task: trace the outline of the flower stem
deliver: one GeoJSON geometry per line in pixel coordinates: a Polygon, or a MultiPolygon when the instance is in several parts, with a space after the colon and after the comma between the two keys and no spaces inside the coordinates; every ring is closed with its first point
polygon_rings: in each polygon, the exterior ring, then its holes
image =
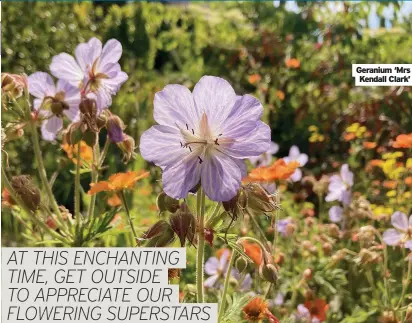
{"type": "Polygon", "coordinates": [[[137,234],[134,227],[131,217],[129,208],[123,191],[122,189],[119,193],[122,202],[123,208],[124,208],[127,215],[129,224],[131,228],[134,239],[134,240],[137,244],[137,234]]]}
{"type": "Polygon", "coordinates": [[[48,180],[43,161],[42,153],[40,148],[39,141],[36,124],[34,120],[29,121],[31,133],[33,146],[33,147],[38,167],[38,170],[41,181],[44,188],[48,197],[49,202],[54,212],[61,222],[65,223],[63,219],[59,208],[54,196],[48,180]]]}
{"type": "Polygon", "coordinates": [[[406,275],[406,280],[404,281],[402,291],[401,296],[397,305],[395,309],[398,311],[399,309],[403,304],[403,303],[405,296],[407,290],[411,281],[412,271],[412,262],[409,258],[408,261],[408,269],[406,275]]]}
{"type": "Polygon", "coordinates": [[[205,194],[201,187],[197,194],[197,206],[198,230],[198,246],[197,250],[196,271],[196,275],[197,297],[197,303],[204,303],[204,285],[203,278],[204,256],[205,240],[204,236],[205,198],[205,194]]]}
{"type": "Polygon", "coordinates": [[[228,265],[224,282],[223,294],[222,295],[221,305],[219,310],[218,319],[218,323],[222,320],[225,308],[226,302],[226,297],[230,280],[231,272],[232,266],[233,268],[234,261],[236,257],[236,250],[232,249],[232,254],[228,265]]]}
{"type": "Polygon", "coordinates": [[[107,136],[105,144],[101,153],[99,163],[99,168],[102,167],[108,151],[110,144],[110,140],[107,136]]]}
{"type": "Polygon", "coordinates": [[[75,211],[76,231],[76,235],[78,235],[80,230],[80,162],[81,164],[80,157],[81,146],[79,142],[77,145],[77,157],[76,168],[74,194],[74,207],[75,211]]]}
{"type": "MultiPolygon", "coordinates": [[[[93,147],[93,157],[92,170],[92,174],[91,183],[95,184],[98,180],[98,173],[99,161],[100,149],[99,145],[98,140],[97,141],[93,147]]],[[[91,224],[94,215],[94,211],[96,199],[96,194],[95,194],[93,195],[92,195],[88,209],[88,220],[91,224]]]]}

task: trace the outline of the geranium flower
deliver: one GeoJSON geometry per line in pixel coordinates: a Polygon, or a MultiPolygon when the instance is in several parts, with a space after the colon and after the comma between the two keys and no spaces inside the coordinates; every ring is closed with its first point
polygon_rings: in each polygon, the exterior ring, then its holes
{"type": "Polygon", "coordinates": [[[49,74],[42,72],[36,72],[28,77],[28,89],[30,94],[34,96],[33,107],[35,111],[37,111],[39,117],[43,120],[41,130],[43,139],[50,141],[54,140],[58,131],[62,130],[63,124],[62,116],[66,115],[71,121],[77,121],[79,118],[80,90],[64,80],[59,80],[56,87],[53,80],[49,74]]]}
{"type": "MultiPolygon", "coordinates": [[[[299,148],[294,145],[290,148],[289,152],[289,156],[283,158],[287,164],[288,164],[293,161],[298,162],[300,167],[301,167],[305,166],[308,161],[308,155],[303,153],[300,153],[299,148]]],[[[297,168],[290,178],[293,182],[297,182],[301,180],[302,176],[302,171],[298,168],[297,168]]]]}
{"type": "Polygon", "coordinates": [[[308,300],[304,302],[304,306],[308,309],[312,319],[312,323],[318,322],[322,322],[326,320],[326,314],[329,307],[329,306],[325,300],[321,299],[316,299],[314,300],[308,300]],[[317,319],[319,321],[314,321],[313,319],[317,319]]]}
{"type": "Polygon", "coordinates": [[[327,202],[334,201],[339,201],[346,205],[350,203],[351,198],[350,193],[351,195],[351,188],[353,185],[353,178],[354,174],[349,170],[349,166],[345,163],[341,168],[340,175],[333,175],[330,179],[328,188],[329,192],[325,199],[327,202]]]}
{"type": "Polygon", "coordinates": [[[342,221],[344,211],[342,207],[338,206],[332,206],[329,210],[328,215],[329,213],[329,218],[331,222],[337,223],[342,221]]]}
{"type": "Polygon", "coordinates": [[[286,229],[288,225],[288,224],[292,223],[292,220],[289,218],[285,218],[287,219],[281,219],[277,221],[276,226],[277,230],[282,236],[287,237],[288,235],[286,229]]]}
{"type": "Polygon", "coordinates": [[[266,318],[272,323],[277,323],[280,321],[269,311],[268,306],[266,301],[259,297],[253,297],[242,309],[245,319],[252,322],[257,322],[266,318]]]}
{"type": "Polygon", "coordinates": [[[186,87],[178,85],[168,85],[162,91],[157,93],[154,100],[154,118],[158,124],[152,127],[141,136],[140,151],[144,159],[154,163],[163,169],[163,187],[166,194],[176,199],[185,198],[189,192],[200,182],[206,195],[213,201],[228,201],[236,195],[246,171],[245,159],[260,155],[269,149],[270,139],[270,128],[264,123],[260,121],[263,109],[261,103],[255,98],[249,95],[238,97],[228,82],[218,77],[204,76],[196,85],[192,94],[186,87]]]}
{"type": "Polygon", "coordinates": [[[137,171],[131,171],[124,173],[118,173],[110,176],[108,181],[102,181],[95,183],[90,183],[90,189],[88,192],[89,196],[103,191],[109,191],[113,192],[120,191],[126,189],[132,189],[135,185],[138,180],[145,178],[149,176],[149,172],[137,171]]]}
{"type": "Polygon", "coordinates": [[[112,95],[116,94],[120,87],[128,78],[127,74],[121,71],[121,68],[118,62],[122,54],[122,47],[119,41],[112,39],[106,42],[103,49],[101,41],[96,38],[92,38],[86,43],[82,43],[77,46],[75,50],[75,58],[67,53],[62,53],[53,57],[50,69],[53,75],[58,78],[65,80],[82,89],[82,94],[85,95],[92,93],[96,96],[97,107],[100,112],[112,104],[112,95]]]}
{"type": "Polygon", "coordinates": [[[214,286],[219,278],[224,276],[226,273],[228,264],[228,260],[230,255],[231,254],[229,250],[225,249],[222,253],[219,258],[215,257],[212,257],[207,260],[204,267],[205,273],[209,275],[210,277],[205,280],[204,285],[206,287],[210,288],[214,286]]]}
{"type": "Polygon", "coordinates": [[[393,142],[392,147],[397,148],[412,148],[412,133],[408,134],[402,134],[397,136],[395,141],[393,142]]]}
{"type": "Polygon", "coordinates": [[[383,237],[384,242],[388,245],[394,246],[404,242],[405,247],[412,250],[412,215],[409,216],[409,221],[407,215],[401,212],[397,211],[398,212],[393,213],[391,218],[391,222],[395,229],[389,229],[384,232],[383,237]]]}
{"type": "Polygon", "coordinates": [[[259,156],[249,158],[250,163],[251,162],[254,167],[264,166],[268,166],[271,164],[272,160],[272,155],[276,154],[277,153],[279,149],[279,145],[274,142],[271,142],[268,151],[265,152],[259,156]]]}

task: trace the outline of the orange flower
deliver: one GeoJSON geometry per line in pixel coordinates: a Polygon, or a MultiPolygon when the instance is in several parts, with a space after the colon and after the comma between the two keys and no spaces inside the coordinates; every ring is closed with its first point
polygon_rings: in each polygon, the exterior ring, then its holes
{"type": "Polygon", "coordinates": [[[292,68],[290,69],[294,68],[296,69],[300,67],[300,61],[298,59],[294,58],[289,58],[291,59],[287,59],[285,62],[287,68],[292,68]]]}
{"type": "Polygon", "coordinates": [[[304,306],[308,309],[310,313],[312,318],[317,318],[318,320],[322,322],[326,320],[326,313],[328,309],[329,306],[324,299],[316,299],[314,300],[308,300],[304,302],[304,306]]]}
{"type": "Polygon", "coordinates": [[[406,177],[404,181],[406,185],[411,186],[412,186],[412,176],[407,176],[409,177],[406,177]]]}
{"type": "Polygon", "coordinates": [[[262,262],[263,258],[262,250],[258,244],[256,243],[250,243],[246,241],[245,240],[242,244],[244,248],[244,250],[247,256],[248,256],[252,259],[255,264],[259,266],[262,262]]]}
{"type": "Polygon", "coordinates": [[[91,187],[88,194],[91,195],[104,191],[110,191],[114,192],[119,191],[125,189],[129,189],[133,188],[137,181],[141,179],[145,178],[149,176],[149,172],[137,171],[132,171],[124,173],[118,173],[110,176],[108,181],[102,181],[95,183],[91,183],[90,186],[91,187]]]}
{"type": "Polygon", "coordinates": [[[280,179],[288,179],[295,171],[299,166],[299,162],[293,161],[287,164],[284,159],[280,159],[268,167],[259,167],[252,170],[247,179],[247,180],[251,181],[262,182],[272,181],[280,179]]]}
{"type": "Polygon", "coordinates": [[[372,149],[376,148],[377,144],[374,142],[369,142],[365,141],[364,143],[363,141],[363,147],[366,149],[372,149]]]}
{"type": "Polygon", "coordinates": [[[412,133],[408,134],[402,134],[397,136],[395,142],[393,142],[392,147],[397,148],[412,148],[412,133]]]}
{"type": "Polygon", "coordinates": [[[372,167],[380,167],[384,164],[383,160],[375,159],[370,161],[369,160],[369,165],[372,167]]]}
{"type": "Polygon", "coordinates": [[[10,208],[15,204],[11,196],[9,191],[5,188],[4,188],[1,195],[2,195],[2,207],[6,207],[10,208]]]}
{"type": "Polygon", "coordinates": [[[121,201],[121,200],[117,194],[116,194],[112,195],[112,196],[108,198],[107,203],[109,206],[113,207],[120,206],[122,202],[121,201]]]}
{"type": "Polygon", "coordinates": [[[356,134],[354,133],[345,133],[344,136],[344,140],[346,141],[350,141],[356,138],[356,134]]]}
{"type": "MultiPolygon", "coordinates": [[[[87,145],[85,141],[80,141],[80,160],[86,162],[90,164],[92,162],[93,156],[93,152],[91,147],[87,145]]],[[[77,164],[77,158],[78,144],[74,145],[64,144],[60,147],[67,153],[68,158],[72,160],[74,164],[77,164]]]]}
{"type": "Polygon", "coordinates": [[[262,299],[258,297],[254,297],[244,306],[242,310],[244,314],[246,320],[253,321],[258,321],[264,319],[267,315],[268,310],[268,306],[266,302],[262,299]]]}
{"type": "Polygon", "coordinates": [[[397,182],[393,180],[389,181],[385,181],[383,182],[383,186],[388,189],[395,189],[397,186],[397,182]]]}
{"type": "Polygon", "coordinates": [[[250,82],[248,83],[254,84],[258,83],[261,79],[261,76],[258,74],[254,74],[250,75],[248,81],[250,82]]]}
{"type": "Polygon", "coordinates": [[[283,91],[277,90],[276,92],[276,96],[278,97],[280,101],[283,101],[285,98],[285,93],[283,91]]]}

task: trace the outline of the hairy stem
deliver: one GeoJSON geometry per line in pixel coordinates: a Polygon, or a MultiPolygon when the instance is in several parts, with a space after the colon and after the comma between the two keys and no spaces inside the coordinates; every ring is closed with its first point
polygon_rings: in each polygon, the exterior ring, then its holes
{"type": "Polygon", "coordinates": [[[134,240],[137,244],[137,237],[138,237],[134,227],[133,222],[131,218],[130,212],[124,193],[123,189],[122,191],[119,192],[123,207],[124,208],[127,215],[128,220],[129,224],[130,225],[134,240]]]}
{"type": "Polygon", "coordinates": [[[221,305],[219,310],[218,319],[218,323],[222,320],[225,308],[226,302],[226,297],[230,280],[231,272],[232,267],[233,267],[236,256],[236,249],[235,251],[233,248],[231,257],[228,265],[224,282],[223,294],[222,295],[221,305]]]}
{"type": "MultiPolygon", "coordinates": [[[[92,170],[92,174],[91,183],[95,184],[98,180],[98,173],[100,149],[99,145],[98,140],[97,141],[93,147],[93,157],[92,170]]],[[[91,198],[90,203],[88,209],[88,220],[91,224],[94,214],[95,205],[96,199],[96,194],[93,194],[91,198]]]]}
{"type": "Polygon", "coordinates": [[[74,204],[76,227],[76,235],[78,235],[80,230],[80,162],[81,164],[80,158],[80,154],[81,146],[79,142],[77,145],[77,156],[76,169],[74,190],[74,204]]]}
{"type": "Polygon", "coordinates": [[[396,310],[399,310],[400,307],[404,305],[403,304],[406,293],[407,290],[411,281],[412,271],[412,262],[409,258],[408,261],[408,269],[406,274],[406,278],[403,284],[402,292],[398,303],[396,307],[396,310]]]}
{"type": "Polygon", "coordinates": [[[205,200],[205,195],[201,187],[197,194],[197,215],[199,227],[198,225],[198,243],[196,263],[196,276],[197,298],[197,303],[204,303],[204,275],[203,271],[204,263],[204,254],[205,240],[204,236],[205,200]]]}

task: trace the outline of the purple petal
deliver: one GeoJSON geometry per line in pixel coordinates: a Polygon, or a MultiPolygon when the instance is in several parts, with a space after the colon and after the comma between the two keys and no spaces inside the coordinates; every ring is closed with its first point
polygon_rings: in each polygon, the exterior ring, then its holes
{"type": "Polygon", "coordinates": [[[183,86],[174,84],[172,85],[168,85],[161,91],[156,93],[154,100],[154,118],[156,122],[162,125],[168,125],[173,127],[177,124],[181,128],[185,128],[187,123],[189,128],[193,129],[198,126],[200,118],[196,110],[192,94],[189,89],[183,86]]]}
{"type": "Polygon", "coordinates": [[[310,318],[310,312],[303,304],[299,304],[301,305],[298,305],[297,309],[298,313],[299,314],[301,318],[308,317],[310,318]]]}
{"type": "Polygon", "coordinates": [[[354,174],[349,170],[349,166],[347,164],[343,164],[345,165],[342,165],[340,175],[341,173],[341,177],[344,183],[348,184],[349,186],[353,186],[353,180],[354,174]]]}
{"type": "Polygon", "coordinates": [[[245,161],[240,159],[233,159],[233,160],[239,168],[241,172],[241,176],[242,178],[246,177],[248,172],[247,171],[247,167],[245,161]]]}
{"type": "Polygon", "coordinates": [[[84,75],[83,71],[75,60],[72,56],[66,53],[62,53],[53,57],[52,62],[50,66],[51,73],[57,78],[65,80],[69,82],[75,86],[77,86],[83,81],[84,75]]]}
{"type": "Polygon", "coordinates": [[[409,240],[405,242],[405,247],[411,250],[412,250],[412,240],[409,240]]]}
{"type": "Polygon", "coordinates": [[[403,238],[403,234],[400,232],[394,229],[387,229],[383,234],[383,239],[386,244],[389,245],[393,246],[398,244],[401,240],[403,238]]]}
{"type": "Polygon", "coordinates": [[[343,208],[342,208],[338,206],[332,206],[329,210],[329,217],[331,221],[332,222],[337,223],[341,221],[343,217],[343,208]]]}
{"type": "Polygon", "coordinates": [[[228,201],[236,195],[241,183],[242,174],[239,168],[232,158],[220,152],[216,152],[213,156],[206,157],[201,166],[201,183],[206,195],[213,201],[228,201]]]}
{"type": "Polygon", "coordinates": [[[342,192],[340,200],[344,206],[348,206],[350,204],[352,200],[351,191],[347,190],[346,190],[342,192]]]}
{"type": "Polygon", "coordinates": [[[96,97],[96,103],[99,114],[101,112],[112,104],[112,98],[110,92],[106,91],[105,90],[101,88],[100,90],[95,93],[96,97]]]}
{"type": "Polygon", "coordinates": [[[242,96],[238,96],[235,103],[232,108],[227,118],[224,123],[225,129],[230,129],[234,127],[243,121],[255,122],[259,121],[263,113],[263,107],[258,99],[250,95],[246,95],[242,96]]]}
{"type": "Polygon", "coordinates": [[[394,213],[393,214],[391,218],[391,222],[394,227],[399,230],[404,231],[404,232],[408,230],[408,219],[406,215],[406,214],[403,213],[398,211],[394,213]]]}
{"type": "Polygon", "coordinates": [[[222,271],[226,271],[226,268],[228,264],[228,259],[230,255],[230,252],[227,250],[225,250],[222,254],[219,260],[219,269],[222,271]]]}
{"type": "Polygon", "coordinates": [[[277,153],[279,150],[279,145],[277,143],[273,142],[271,142],[269,148],[270,149],[266,152],[270,155],[273,155],[277,153]]]}
{"type": "Polygon", "coordinates": [[[204,269],[206,274],[211,275],[215,275],[217,272],[218,274],[219,266],[219,260],[215,257],[211,257],[206,261],[204,269]]]}
{"type": "Polygon", "coordinates": [[[81,100],[80,89],[63,80],[59,80],[57,84],[57,92],[63,91],[65,93],[64,102],[66,102],[69,106],[69,110],[65,110],[64,112],[65,114],[70,120],[75,122],[79,120],[80,116],[79,109],[79,105],[81,100]]]}
{"type": "Polygon", "coordinates": [[[267,191],[267,192],[271,194],[275,193],[276,189],[276,183],[272,182],[274,183],[264,183],[260,185],[267,191]]]}
{"type": "Polygon", "coordinates": [[[49,141],[53,141],[56,137],[57,132],[62,129],[63,123],[62,119],[59,118],[55,116],[53,116],[48,119],[43,121],[41,128],[42,135],[43,139],[49,141]]]}
{"type": "Polygon", "coordinates": [[[275,297],[274,301],[274,305],[279,306],[283,304],[284,302],[284,296],[285,296],[282,292],[278,292],[276,296],[275,297]]]}
{"type": "Polygon", "coordinates": [[[217,281],[219,277],[219,275],[214,275],[208,278],[204,281],[204,285],[206,288],[210,288],[214,286],[217,281]]]}
{"type": "Polygon", "coordinates": [[[342,196],[342,192],[338,190],[334,191],[330,191],[325,198],[325,201],[329,202],[334,201],[340,200],[342,196]]]}
{"type": "Polygon", "coordinates": [[[300,165],[301,166],[305,166],[308,161],[308,156],[309,155],[301,153],[303,154],[300,154],[296,160],[300,165]]]}
{"type": "Polygon", "coordinates": [[[99,62],[99,71],[103,73],[106,66],[113,63],[117,63],[119,60],[122,54],[122,46],[120,42],[118,40],[114,39],[109,39],[111,40],[107,41],[103,48],[101,56],[99,62]]]}
{"type": "Polygon", "coordinates": [[[190,153],[187,148],[182,148],[181,143],[183,140],[180,133],[176,128],[160,125],[155,125],[143,133],[140,142],[140,153],[145,160],[155,163],[158,166],[166,166],[175,164],[181,161],[186,156],[190,153]]]}
{"type": "Polygon", "coordinates": [[[298,168],[297,168],[294,173],[290,176],[291,181],[296,182],[300,181],[302,177],[302,171],[298,168]]]}
{"type": "Polygon", "coordinates": [[[163,187],[166,194],[176,199],[186,198],[189,192],[199,183],[200,179],[201,168],[196,153],[192,153],[186,156],[178,162],[164,168],[162,177],[163,187]]]}
{"type": "Polygon", "coordinates": [[[101,55],[102,51],[102,44],[99,39],[92,37],[87,43],[83,43],[78,45],[75,50],[75,56],[78,63],[83,71],[86,72],[92,67],[97,58],[101,55]]]}
{"type": "Polygon", "coordinates": [[[113,121],[110,121],[109,119],[107,126],[108,137],[109,137],[112,142],[117,144],[118,143],[123,142],[124,138],[124,136],[123,129],[117,124],[113,121]]]}
{"type": "Polygon", "coordinates": [[[119,90],[122,84],[128,80],[128,75],[120,70],[113,75],[109,78],[101,80],[101,87],[107,92],[112,95],[115,95],[119,90]]]}
{"type": "Polygon", "coordinates": [[[215,127],[215,130],[219,129],[220,125],[226,120],[236,102],[237,97],[231,85],[225,80],[219,77],[207,76],[203,76],[196,85],[193,91],[193,95],[197,111],[198,111],[200,115],[206,114],[211,125],[215,127]]]}
{"type": "Polygon", "coordinates": [[[243,291],[249,291],[251,289],[252,285],[252,279],[250,273],[246,274],[240,286],[240,290],[243,291]]]}
{"type": "Polygon", "coordinates": [[[299,148],[297,146],[293,145],[293,147],[292,145],[289,151],[289,156],[288,156],[291,161],[296,161],[298,158],[300,154],[299,148]]]}
{"type": "Polygon", "coordinates": [[[28,77],[28,90],[30,94],[42,101],[45,96],[54,96],[56,92],[55,84],[52,78],[48,73],[42,72],[35,72],[28,77]]]}
{"type": "Polygon", "coordinates": [[[409,217],[409,227],[412,227],[412,213],[409,217]]]}
{"type": "Polygon", "coordinates": [[[223,152],[235,158],[240,158],[244,159],[260,155],[267,151],[269,147],[270,143],[270,135],[271,131],[269,127],[264,122],[258,121],[254,130],[247,136],[239,138],[234,138],[234,141],[230,141],[224,142],[226,138],[222,138],[220,146],[223,152]]]}

